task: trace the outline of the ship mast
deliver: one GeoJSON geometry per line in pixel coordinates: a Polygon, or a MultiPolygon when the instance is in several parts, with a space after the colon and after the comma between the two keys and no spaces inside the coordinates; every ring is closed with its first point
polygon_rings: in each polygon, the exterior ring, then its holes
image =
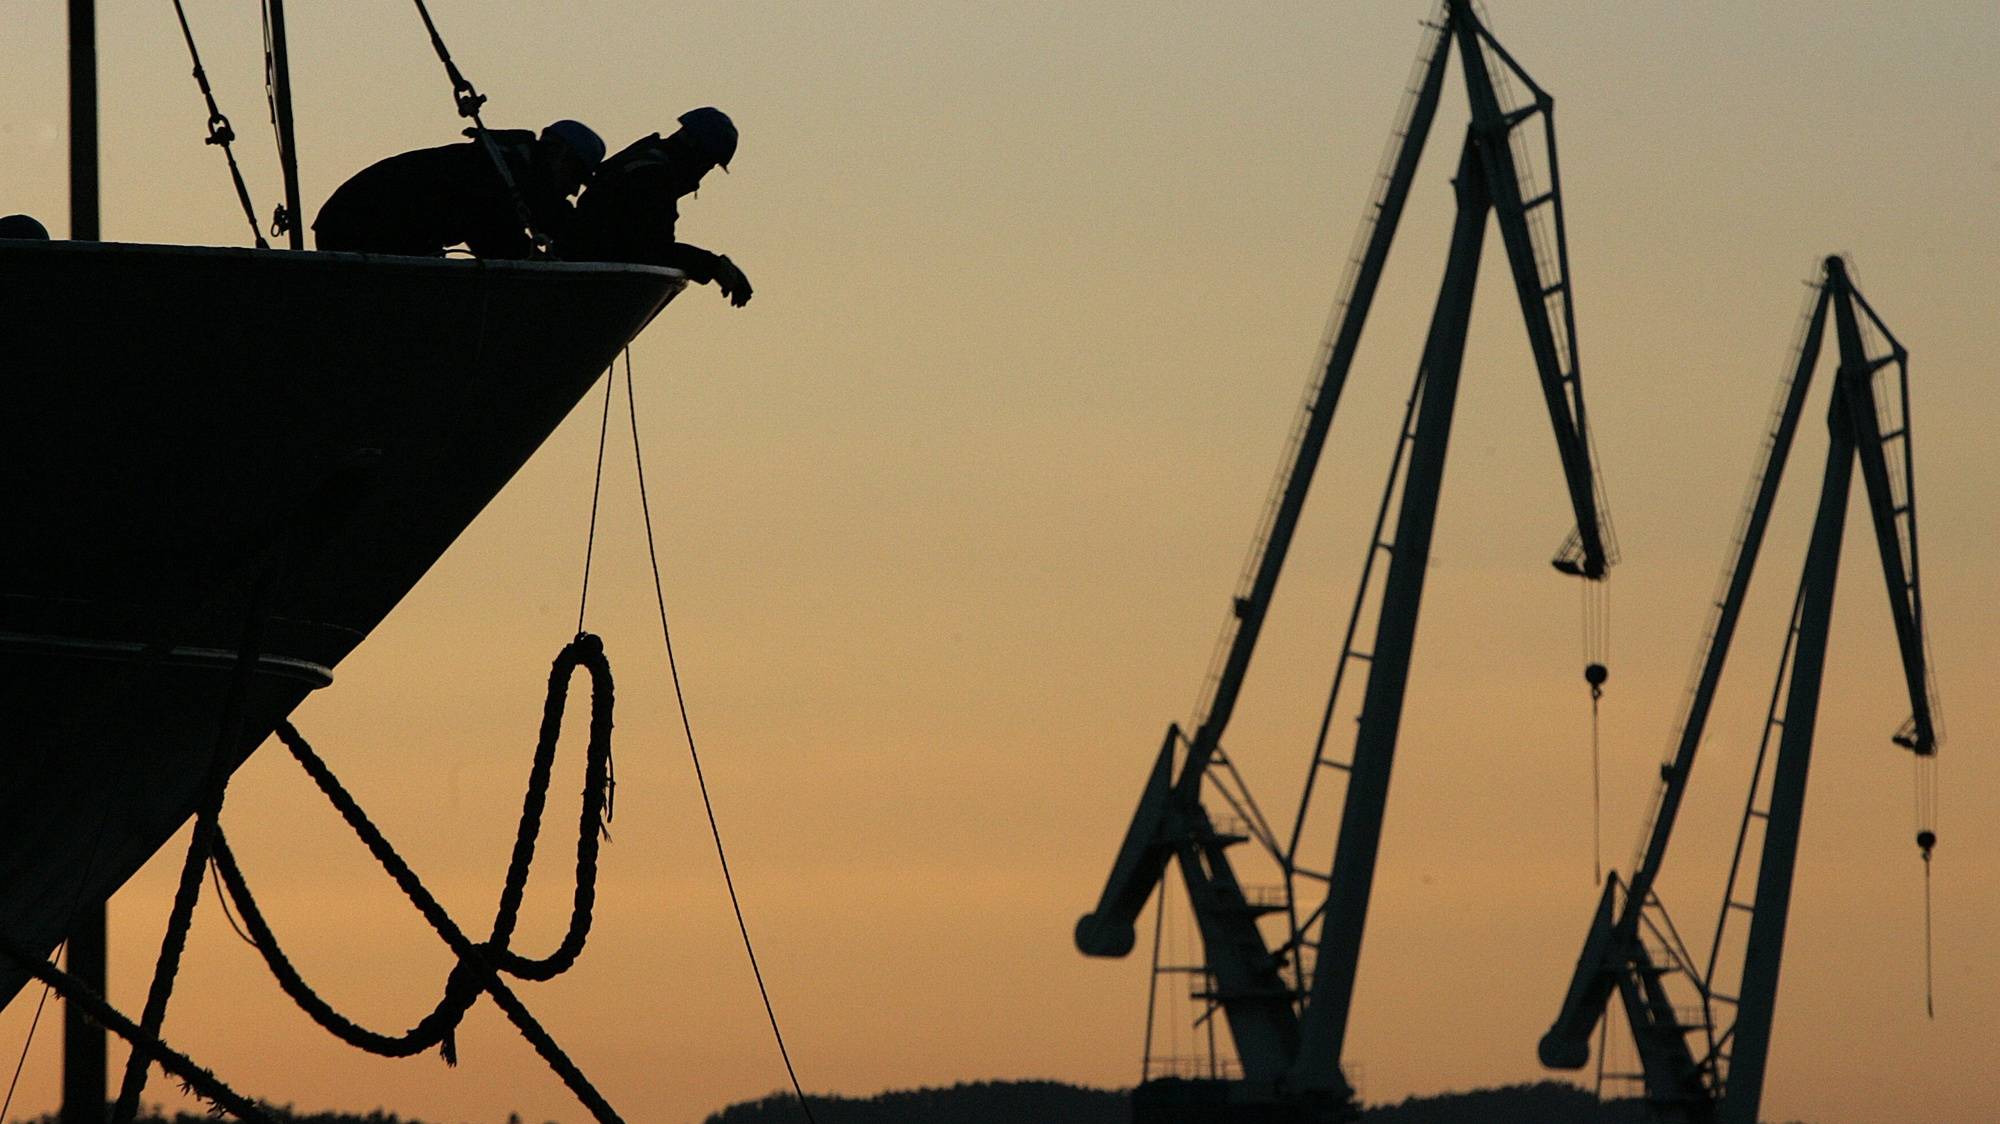
{"type": "Polygon", "coordinates": [[[304,217],[301,211],[283,0],[266,0],[267,43],[272,115],[277,135],[285,198],[286,231],[290,250],[303,250],[304,217]]]}
{"type": "MultiPolygon", "coordinates": [[[[68,0],[71,239],[94,242],[100,238],[97,99],[94,0],[68,0]]],[[[104,1124],[107,1048],[104,1029],[73,1003],[65,1002],[65,1019],[62,1124],[104,1124]]],[[[99,900],[81,904],[66,942],[66,969],[83,985],[102,995],[106,985],[106,905],[99,900]]]]}

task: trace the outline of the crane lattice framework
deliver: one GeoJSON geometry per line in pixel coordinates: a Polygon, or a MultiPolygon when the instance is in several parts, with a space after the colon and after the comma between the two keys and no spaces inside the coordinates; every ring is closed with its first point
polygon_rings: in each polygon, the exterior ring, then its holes
{"type": "Polygon", "coordinates": [[[1225,1018],[1241,1076],[1188,1080],[1145,1073],[1134,1103],[1138,1118],[1156,1120],[1337,1120],[1351,1117],[1355,1097],[1340,1065],[1478,268],[1489,216],[1500,230],[1577,524],[1553,563],[1564,572],[1600,581],[1615,558],[1597,481],[1580,380],[1551,99],[1492,36],[1467,0],[1446,0],[1429,30],[1394,139],[1330,333],[1323,371],[1312,388],[1238,591],[1192,738],[1170,725],[1101,898],[1077,924],[1074,939],[1086,955],[1123,956],[1135,945],[1135,920],[1176,859],[1204,949],[1201,966],[1162,966],[1155,948],[1155,988],[1164,972],[1187,972],[1208,1021],[1218,1012],[1225,1018]],[[1458,48],[1471,115],[1454,179],[1457,206],[1448,259],[1328,700],[1289,837],[1281,837],[1262,813],[1223,749],[1224,737],[1438,105],[1454,44],[1458,48]],[[1330,774],[1346,778],[1346,792],[1331,869],[1314,869],[1300,862],[1300,842],[1319,780],[1330,774]],[[1353,754],[1345,761],[1328,752],[1327,734],[1342,684],[1356,667],[1366,678],[1353,754]],[[1282,892],[1248,892],[1237,878],[1228,850],[1254,840],[1283,873],[1282,892]],[[1549,185],[1537,190],[1527,142],[1537,121],[1549,185]],[[1381,601],[1372,636],[1359,634],[1363,610],[1379,577],[1381,601]],[[1211,817],[1204,793],[1220,795],[1231,814],[1211,817]],[[1528,97],[1513,105],[1511,75],[1527,88],[1528,97]],[[1279,917],[1286,922],[1275,944],[1265,939],[1279,917]]]}
{"type": "Polygon", "coordinates": [[[1589,1059],[1589,1039],[1616,991],[1635,1040],[1646,1097],[1665,1119],[1692,1124],[1756,1124],[1769,1046],[1787,914],[1851,480],[1858,463],[1872,515],[1912,716],[1891,738],[1919,761],[1917,842],[1927,865],[1934,842],[1935,758],[1939,740],[1923,620],[1908,402],[1907,352],[1853,285],[1842,259],[1830,256],[1757,476],[1719,599],[1714,603],[1705,647],[1672,755],[1661,768],[1662,784],[1647,842],[1629,883],[1609,877],[1561,1012],[1539,1046],[1541,1058],[1551,1068],[1580,1069],[1589,1059]],[[1705,961],[1696,959],[1668,917],[1654,889],[1700,743],[1831,314],[1840,357],[1827,419],[1830,437],[1820,499],[1712,944],[1705,961]],[[1670,977],[1693,989],[1698,1007],[1676,1007],[1670,977]],[[1877,375],[1889,367],[1896,372],[1894,391],[1878,394],[1877,375]],[[1755,869],[1755,892],[1748,902],[1737,895],[1755,869]],[[1741,965],[1734,993],[1724,977],[1728,965],[1741,965]],[[1777,756],[1767,775],[1765,761],[1775,736],[1777,756]],[[1747,933],[1730,923],[1747,914],[1747,933]]]}

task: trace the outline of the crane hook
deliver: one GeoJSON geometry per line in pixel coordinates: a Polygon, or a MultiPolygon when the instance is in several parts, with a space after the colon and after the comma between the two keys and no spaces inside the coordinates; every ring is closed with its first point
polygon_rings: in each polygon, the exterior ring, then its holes
{"type": "Polygon", "coordinates": [[[1593,700],[1601,698],[1603,685],[1608,679],[1608,670],[1603,664],[1594,662],[1586,665],[1584,672],[1584,678],[1590,686],[1593,700]]]}

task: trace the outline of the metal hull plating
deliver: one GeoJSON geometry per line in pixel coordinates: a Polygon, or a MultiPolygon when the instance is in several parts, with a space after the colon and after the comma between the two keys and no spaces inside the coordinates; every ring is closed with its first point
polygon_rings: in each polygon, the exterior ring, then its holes
{"type": "MultiPolygon", "coordinates": [[[[0,242],[0,299],[6,310],[0,365],[0,935],[20,949],[52,949],[80,908],[108,897],[192,815],[206,777],[234,768],[395,606],[555,428],[616,354],[684,284],[674,271],[638,266],[487,262],[111,244],[0,242]],[[240,663],[246,675],[238,736],[222,736],[225,700],[240,663]]],[[[0,1005],[15,995],[24,977],[0,957],[0,1005]]]]}

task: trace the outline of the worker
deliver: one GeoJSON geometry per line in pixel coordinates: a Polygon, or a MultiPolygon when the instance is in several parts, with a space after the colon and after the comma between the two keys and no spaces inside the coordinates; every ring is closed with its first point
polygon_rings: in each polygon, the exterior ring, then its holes
{"type": "MultiPolygon", "coordinates": [[[[447,248],[462,243],[479,258],[529,258],[535,250],[514,198],[474,130],[468,130],[469,142],[402,153],[370,165],[341,185],[323,205],[313,226],[317,249],[422,256],[442,256],[447,248]]],[[[562,235],[573,214],[570,200],[604,156],[605,146],[595,132],[577,121],[561,119],[545,128],[538,137],[528,130],[489,130],[487,135],[503,160],[537,233],[553,238],[562,235]]]]}
{"type": "Polygon", "coordinates": [[[677,240],[678,199],[695,191],[710,168],[720,167],[726,172],[737,147],[738,131],[728,116],[714,107],[701,107],[679,116],[679,129],[666,137],[652,133],[604,161],[577,202],[573,224],[558,244],[558,253],[567,260],[626,262],[667,266],[681,271],[696,283],[713,283],[734,307],[743,307],[753,295],[747,276],[727,257],[677,240]]]}

